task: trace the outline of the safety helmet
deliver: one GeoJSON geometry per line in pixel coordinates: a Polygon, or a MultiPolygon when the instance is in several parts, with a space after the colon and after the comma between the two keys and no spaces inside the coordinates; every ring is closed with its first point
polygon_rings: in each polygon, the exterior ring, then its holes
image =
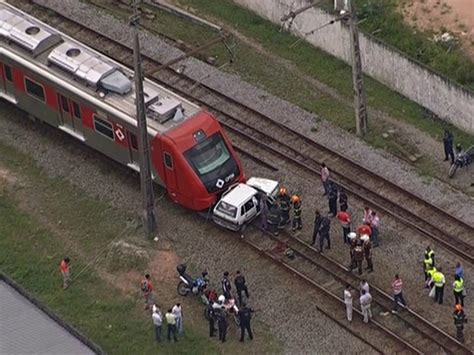
{"type": "Polygon", "coordinates": [[[286,188],[284,187],[280,187],[279,191],[280,195],[287,195],[288,192],[286,188]]]}
{"type": "Polygon", "coordinates": [[[293,203],[297,203],[301,201],[300,200],[299,196],[295,194],[295,196],[294,194],[291,198],[291,202],[293,203]]]}
{"type": "Polygon", "coordinates": [[[220,303],[224,303],[225,301],[225,296],[224,295],[220,295],[218,298],[218,302],[220,303]]]}
{"type": "Polygon", "coordinates": [[[351,239],[351,240],[356,238],[357,234],[355,232],[351,232],[348,234],[348,238],[351,239]]]}
{"type": "Polygon", "coordinates": [[[461,304],[456,304],[455,307],[455,311],[459,311],[458,312],[462,311],[462,307],[461,304]]]}

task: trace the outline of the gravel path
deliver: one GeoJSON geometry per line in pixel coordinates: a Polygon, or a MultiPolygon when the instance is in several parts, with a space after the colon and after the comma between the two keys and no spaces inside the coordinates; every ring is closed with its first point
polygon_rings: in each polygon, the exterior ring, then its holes
{"type": "MultiPolygon", "coordinates": [[[[287,352],[347,352],[347,348],[354,352],[366,350],[365,346],[311,307],[311,293],[278,269],[259,259],[215,228],[204,226],[202,220],[162,199],[158,204],[163,219],[181,221],[163,226],[162,235],[174,241],[177,252],[198,268],[204,267],[205,260],[212,260],[212,267],[207,266],[214,276],[226,268],[233,269],[240,267],[247,273],[254,294],[265,295],[264,311],[259,316],[285,344],[287,352]],[[268,292],[265,285],[270,272],[272,292],[268,292]],[[297,299],[288,297],[288,288],[296,291],[297,299]],[[309,308],[302,313],[302,304],[309,308]],[[268,304],[281,307],[268,308],[268,304]],[[282,313],[282,309],[295,311],[282,313]]],[[[390,156],[383,156],[345,132],[325,122],[318,123],[318,132],[310,132],[310,128],[314,126],[316,117],[241,81],[235,76],[219,72],[206,79],[206,83],[248,104],[302,132],[352,157],[380,174],[399,182],[401,186],[416,192],[430,201],[448,209],[470,223],[474,221],[474,204],[470,198],[435,180],[428,181],[416,175],[408,165],[390,156]]],[[[126,205],[135,210],[139,211],[139,196],[136,183],[131,183],[130,174],[108,172],[111,168],[92,152],[50,130],[26,123],[16,121],[20,115],[16,114],[0,121],[0,140],[20,149],[31,156],[53,176],[64,176],[91,194],[119,206],[126,205]]],[[[376,273],[370,274],[369,280],[388,290],[391,278],[396,271],[405,279],[407,299],[429,317],[434,316],[452,333],[452,322],[450,318],[452,269],[456,260],[449,254],[437,249],[437,255],[449,272],[446,293],[446,305],[436,309],[422,293],[420,265],[426,241],[422,237],[406,231],[395,222],[383,220],[382,247],[375,251],[376,273]]],[[[131,44],[131,34],[127,27],[111,17],[75,1],[67,0],[60,1],[36,0],[83,19],[88,26],[99,26],[102,31],[131,44]]],[[[281,169],[274,177],[291,187],[299,186],[305,204],[303,216],[305,223],[304,236],[309,239],[313,211],[317,207],[326,210],[327,204],[321,196],[319,182],[314,183],[305,175],[296,175],[289,169],[281,169]]],[[[147,54],[153,55],[162,61],[171,59],[182,53],[149,34],[142,34],[142,47],[147,54]]],[[[186,73],[195,78],[202,79],[210,66],[193,59],[188,59],[186,73]]],[[[334,246],[330,254],[342,261],[347,259],[347,251],[338,238],[339,230],[336,226],[332,237],[334,246]]],[[[248,161],[244,161],[247,171],[268,176],[269,172],[248,161]]],[[[351,201],[356,220],[360,220],[361,206],[351,201]]],[[[468,304],[468,314],[474,314],[474,308],[468,304]]],[[[466,271],[471,276],[474,271],[470,266],[466,271]]],[[[2,117],[8,117],[9,112],[2,112],[2,117]]]]}

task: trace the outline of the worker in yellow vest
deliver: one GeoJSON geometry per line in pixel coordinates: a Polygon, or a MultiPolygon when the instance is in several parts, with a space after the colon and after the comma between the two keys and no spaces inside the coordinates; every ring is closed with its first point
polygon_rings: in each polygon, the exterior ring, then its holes
{"type": "Polygon", "coordinates": [[[427,247],[424,253],[426,259],[427,257],[432,259],[433,265],[434,267],[435,265],[435,255],[434,250],[432,250],[430,246],[427,246],[427,247]]]}
{"type": "Polygon", "coordinates": [[[433,276],[437,271],[437,270],[433,265],[427,272],[427,276],[428,276],[426,281],[425,282],[425,287],[431,290],[434,286],[433,280],[433,276]]]}
{"type": "Polygon", "coordinates": [[[460,276],[456,275],[455,280],[453,284],[453,291],[455,299],[455,304],[460,304],[463,308],[464,306],[464,301],[463,303],[464,297],[464,280],[460,276]]]}
{"type": "Polygon", "coordinates": [[[444,303],[443,302],[443,298],[445,281],[445,277],[443,273],[442,272],[442,268],[439,268],[433,275],[433,279],[435,290],[435,302],[437,302],[440,304],[444,303]]]}
{"type": "Polygon", "coordinates": [[[429,276],[429,271],[433,268],[434,264],[433,260],[429,255],[425,253],[425,257],[423,262],[424,266],[425,282],[429,279],[430,275],[429,276]]]}

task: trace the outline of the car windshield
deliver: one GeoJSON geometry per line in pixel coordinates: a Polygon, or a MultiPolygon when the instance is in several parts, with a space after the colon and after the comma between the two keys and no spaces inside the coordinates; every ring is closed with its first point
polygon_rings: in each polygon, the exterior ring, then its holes
{"type": "Polygon", "coordinates": [[[217,210],[221,212],[230,217],[235,218],[237,213],[237,208],[223,201],[221,201],[217,206],[217,210]]]}
{"type": "Polygon", "coordinates": [[[188,151],[185,154],[187,158],[200,176],[207,174],[219,168],[229,160],[231,156],[220,133],[217,133],[198,144],[188,151]]]}

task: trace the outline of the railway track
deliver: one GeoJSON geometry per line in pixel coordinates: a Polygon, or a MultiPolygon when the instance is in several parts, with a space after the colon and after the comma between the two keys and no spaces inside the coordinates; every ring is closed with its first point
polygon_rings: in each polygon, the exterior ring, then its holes
{"type": "MultiPolygon", "coordinates": [[[[447,212],[427,202],[415,194],[401,188],[395,183],[387,180],[339,153],[284,125],[204,84],[196,85],[194,80],[169,68],[161,69],[162,63],[146,55],[142,55],[144,70],[147,76],[214,112],[228,131],[240,136],[307,171],[312,174],[319,177],[320,163],[330,162],[333,179],[348,192],[375,209],[393,217],[404,224],[440,244],[453,253],[472,264],[474,260],[474,245],[468,242],[474,234],[474,227],[447,212]],[[291,146],[285,143],[291,141],[291,146]],[[245,121],[241,117],[245,117],[245,121]]],[[[75,19],[66,18],[55,11],[54,18],[43,11],[40,16],[53,26],[57,26],[70,35],[112,57],[128,67],[133,67],[130,47],[92,29],[87,28],[75,19]]],[[[264,160],[245,150],[247,155],[268,165],[264,160]]],[[[32,12],[43,6],[35,4],[32,12]]],[[[270,164],[273,170],[278,169],[270,164]]]]}
{"type": "MultiPolygon", "coordinates": [[[[401,189],[337,153],[250,108],[246,107],[232,99],[202,85],[196,86],[193,80],[166,69],[151,77],[196,102],[209,108],[216,113],[227,130],[265,150],[284,158],[299,167],[319,176],[319,164],[323,161],[331,160],[335,180],[348,191],[379,210],[384,211],[442,244],[448,249],[472,263],[472,246],[462,240],[472,234],[473,228],[445,211],[430,205],[418,197],[401,189]],[[453,223],[446,230],[427,214],[426,207],[433,214],[438,213],[437,218],[449,219],[453,223]],[[284,140],[299,143],[290,147],[268,132],[282,132],[288,135],[284,140]],[[364,185],[375,187],[369,190],[379,190],[378,194],[372,193],[366,188],[351,179],[358,180],[364,175],[364,185]],[[252,126],[236,117],[251,117],[252,126]],[[403,205],[418,202],[417,208],[406,209],[403,205]],[[461,238],[451,237],[456,232],[461,238]],[[194,89],[193,93],[188,93],[190,86],[194,89]],[[370,186],[367,179],[373,179],[370,186]]],[[[416,353],[420,353],[437,348],[449,353],[472,353],[453,338],[415,313],[407,311],[410,319],[405,316],[397,316],[401,323],[389,324],[374,322],[375,326],[403,345],[404,349],[416,353]],[[399,335],[405,328],[415,330],[411,335],[399,335]]],[[[61,29],[74,37],[95,48],[101,48],[104,53],[117,59],[127,66],[131,65],[130,48],[109,38],[57,13],[46,22],[55,26],[54,22],[61,23],[61,29]]],[[[342,266],[332,274],[333,281],[321,281],[314,275],[309,276],[298,269],[303,267],[283,261],[269,249],[258,245],[250,240],[245,240],[248,244],[284,266],[292,272],[297,274],[331,297],[336,297],[340,302],[341,286],[347,282],[354,283],[354,276],[349,276],[342,266]]],[[[297,260],[302,260],[313,268],[326,271],[317,273],[323,277],[328,274],[327,269],[335,268],[315,260],[330,260],[317,257],[316,251],[295,239],[286,238],[278,242],[289,244],[300,256],[297,260]]],[[[388,296],[376,290],[375,300],[379,308],[385,310],[390,308],[391,301],[388,296]]],[[[162,64],[148,57],[144,57],[146,73],[154,73],[162,64]]],[[[269,169],[279,169],[240,147],[242,152],[267,165],[269,169]]],[[[51,16],[51,11],[46,16],[51,16]]]]}
{"type": "MultiPolygon", "coordinates": [[[[353,288],[358,289],[361,278],[350,272],[348,268],[326,255],[319,252],[302,240],[284,231],[277,236],[267,233],[270,238],[263,238],[254,234],[243,240],[254,248],[281,264],[290,271],[309,282],[327,294],[343,303],[342,295],[346,285],[350,284],[353,288]],[[287,247],[291,248],[298,256],[293,260],[285,258],[283,252],[287,247]],[[268,239],[274,241],[269,244],[268,239]]],[[[396,315],[388,316],[393,308],[393,298],[385,292],[371,284],[370,291],[373,297],[372,310],[374,315],[386,314],[383,316],[376,316],[375,326],[382,329],[391,337],[402,344],[407,350],[422,353],[438,353],[443,352],[453,354],[472,354],[471,350],[452,336],[428,320],[409,308],[400,310],[396,315]]],[[[342,308],[338,311],[343,313],[342,308]]],[[[355,307],[357,302],[353,302],[355,307]]]]}

